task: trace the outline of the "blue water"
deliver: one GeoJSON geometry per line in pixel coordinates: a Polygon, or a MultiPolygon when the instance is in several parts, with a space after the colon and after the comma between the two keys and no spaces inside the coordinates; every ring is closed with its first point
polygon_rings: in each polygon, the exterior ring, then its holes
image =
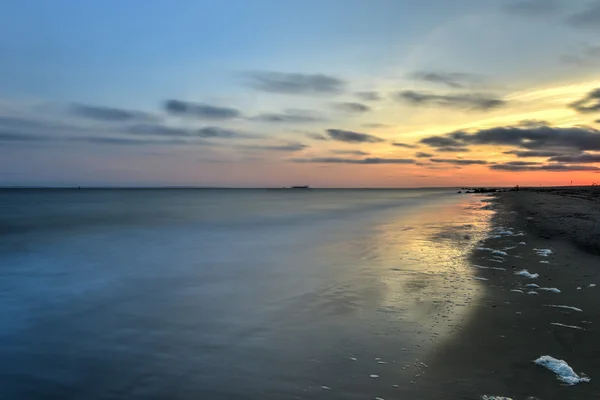
{"type": "Polygon", "coordinates": [[[470,278],[466,258],[473,245],[487,231],[489,214],[478,210],[479,198],[457,195],[451,190],[5,190],[0,193],[0,398],[103,399],[229,399],[368,398],[393,396],[395,385],[404,386],[414,379],[399,367],[423,356],[465,318],[466,308],[447,305],[450,295],[456,304],[476,297],[480,289],[470,278]],[[446,319],[433,318],[444,311],[446,319]]]}

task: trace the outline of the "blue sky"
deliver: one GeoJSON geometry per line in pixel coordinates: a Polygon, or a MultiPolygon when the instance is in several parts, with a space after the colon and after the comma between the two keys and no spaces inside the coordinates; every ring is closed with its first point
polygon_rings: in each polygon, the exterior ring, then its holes
{"type": "MultiPolygon", "coordinates": [[[[489,164],[447,163],[423,160],[415,152],[446,160],[493,158],[496,165],[514,161],[503,152],[492,153],[483,145],[524,146],[523,142],[464,143],[463,152],[447,152],[420,142],[429,135],[443,135],[458,130],[511,126],[523,120],[543,119],[546,127],[566,128],[586,124],[585,134],[597,134],[593,124],[600,116],[570,105],[600,86],[597,72],[600,61],[600,1],[579,0],[567,3],[549,0],[443,0],[203,1],[140,1],[8,0],[0,4],[0,88],[0,185],[69,185],[74,184],[272,186],[307,183],[324,186],[434,186],[459,183],[505,182],[506,171],[489,164]],[[166,107],[168,100],[176,100],[187,109],[166,107]],[[236,111],[227,117],[211,115],[224,109],[236,111]],[[335,131],[352,132],[368,136],[335,135],[335,131]],[[398,141],[410,146],[394,146],[398,141]]],[[[553,181],[557,170],[540,157],[517,172],[553,181]]],[[[593,179],[593,168],[580,169],[586,180],[593,179]]],[[[575,150],[595,154],[595,147],[575,150]]]]}

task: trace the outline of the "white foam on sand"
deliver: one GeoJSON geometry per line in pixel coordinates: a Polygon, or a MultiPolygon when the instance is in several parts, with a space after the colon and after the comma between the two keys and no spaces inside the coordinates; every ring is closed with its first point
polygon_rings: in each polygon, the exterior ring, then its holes
{"type": "Polygon", "coordinates": [[[545,264],[549,264],[549,261],[540,261],[540,263],[545,264]]]}
{"type": "Polygon", "coordinates": [[[561,291],[557,288],[552,288],[542,287],[537,290],[539,290],[546,291],[554,293],[561,293],[561,291]]]}
{"type": "Polygon", "coordinates": [[[517,272],[515,272],[515,275],[517,275],[532,279],[535,279],[539,277],[539,274],[536,273],[532,274],[530,273],[525,269],[517,272]]]}
{"type": "Polygon", "coordinates": [[[513,400],[512,398],[501,396],[493,396],[483,395],[481,399],[484,400],[513,400]]]}
{"type": "Polygon", "coordinates": [[[495,255],[503,256],[507,256],[508,254],[505,252],[500,250],[496,250],[491,248],[481,247],[477,247],[477,250],[490,252],[495,255]]]}
{"type": "Polygon", "coordinates": [[[372,375],[371,373],[370,378],[375,379],[379,378],[379,375],[373,374],[372,375]]]}
{"type": "Polygon", "coordinates": [[[491,267],[476,265],[472,265],[473,267],[481,269],[488,269],[497,270],[506,271],[506,268],[498,267],[491,267]]]}
{"type": "Polygon", "coordinates": [[[591,380],[586,377],[581,377],[577,374],[574,371],[564,360],[560,360],[547,355],[544,355],[533,361],[536,364],[542,366],[550,370],[556,374],[558,379],[568,385],[573,385],[582,382],[588,382],[591,380]]]}
{"type": "Polygon", "coordinates": [[[512,291],[510,292],[523,293],[523,291],[518,289],[513,289],[509,291],[512,291]]]}
{"type": "Polygon", "coordinates": [[[576,326],[570,325],[566,325],[561,323],[557,323],[553,322],[554,323],[549,323],[552,325],[564,327],[573,329],[582,330],[583,330],[583,328],[576,326]]]}
{"type": "Polygon", "coordinates": [[[534,249],[535,252],[540,256],[546,257],[553,253],[552,250],[548,249],[534,249]]]}
{"type": "Polygon", "coordinates": [[[536,284],[532,283],[530,284],[525,285],[525,287],[530,288],[539,288],[540,286],[536,284]]]}
{"type": "Polygon", "coordinates": [[[473,277],[474,280],[488,281],[489,279],[481,277],[473,277]]]}
{"type": "Polygon", "coordinates": [[[526,293],[529,295],[537,295],[539,294],[535,291],[530,291],[526,293]]]}
{"type": "Polygon", "coordinates": [[[596,287],[596,284],[589,284],[590,289],[591,288],[596,287]]]}
{"type": "Polygon", "coordinates": [[[526,245],[526,242],[520,242],[517,244],[522,245],[526,245]]]}
{"type": "Polygon", "coordinates": [[[579,312],[583,312],[583,310],[575,307],[563,305],[543,305],[546,307],[550,307],[559,308],[568,309],[579,312]]]}

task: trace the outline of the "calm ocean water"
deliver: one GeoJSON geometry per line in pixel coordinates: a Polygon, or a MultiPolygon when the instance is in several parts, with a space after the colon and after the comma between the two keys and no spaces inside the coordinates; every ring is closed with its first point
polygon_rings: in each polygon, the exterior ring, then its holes
{"type": "Polygon", "coordinates": [[[490,214],[479,209],[481,198],[455,194],[451,190],[0,190],[0,399],[266,399],[391,398],[397,389],[419,378],[401,367],[427,357],[434,345],[452,333],[469,310],[461,305],[481,292],[466,259],[470,250],[487,232],[490,214]]]}

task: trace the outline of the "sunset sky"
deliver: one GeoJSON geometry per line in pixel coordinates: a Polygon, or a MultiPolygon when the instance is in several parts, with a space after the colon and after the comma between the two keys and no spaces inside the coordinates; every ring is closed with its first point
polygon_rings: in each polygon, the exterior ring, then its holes
{"type": "Polygon", "coordinates": [[[600,183],[600,37],[600,0],[301,0],[174,0],[5,0],[0,5],[0,185],[134,185],[272,187],[306,184],[317,187],[403,187],[501,185],[559,185],[600,183]]]}

